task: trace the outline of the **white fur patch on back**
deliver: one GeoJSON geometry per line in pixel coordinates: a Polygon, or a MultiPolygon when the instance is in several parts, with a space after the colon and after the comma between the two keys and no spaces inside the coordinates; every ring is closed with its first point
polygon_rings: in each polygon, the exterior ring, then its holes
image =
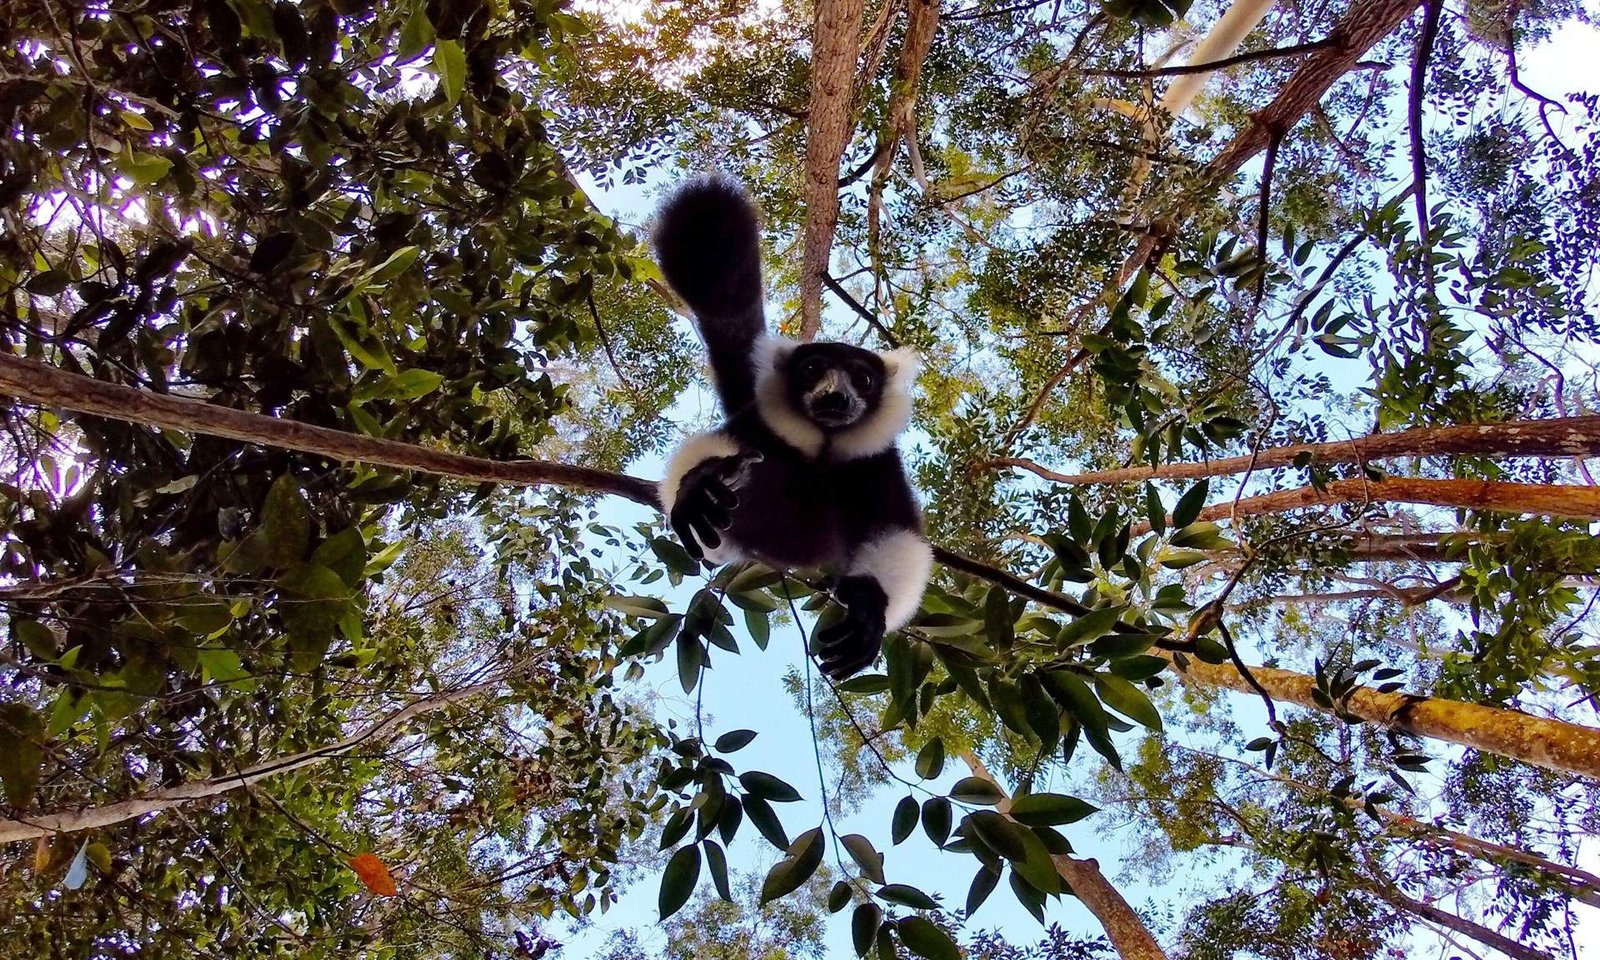
{"type": "Polygon", "coordinates": [[[919,609],[924,590],[931,576],[933,559],[931,547],[917,532],[903,528],[887,532],[864,544],[851,560],[848,574],[869,576],[876,580],[886,594],[887,604],[885,615],[886,631],[899,629],[911,620],[919,609]]]}
{"type": "Polygon", "coordinates": [[[831,457],[841,461],[869,457],[888,450],[908,424],[912,414],[911,392],[918,370],[918,356],[908,348],[879,352],[888,373],[879,405],[864,421],[832,435],[831,442],[823,430],[792,406],[786,394],[782,364],[799,344],[786,338],[770,335],[757,342],[753,359],[756,369],[756,398],[762,421],[783,441],[809,458],[817,458],[827,443],[831,457]]]}
{"type": "Polygon", "coordinates": [[[710,431],[691,436],[674,453],[669,462],[665,477],[658,486],[658,492],[665,509],[670,512],[674,505],[683,479],[693,468],[710,459],[740,454],[740,448],[732,438],[720,432],[710,431]]]}

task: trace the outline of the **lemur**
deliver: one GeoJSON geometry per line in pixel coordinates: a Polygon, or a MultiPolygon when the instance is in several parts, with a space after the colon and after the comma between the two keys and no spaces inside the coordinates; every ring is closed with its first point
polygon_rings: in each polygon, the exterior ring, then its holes
{"type": "Polygon", "coordinates": [[[916,374],[917,356],[905,349],[878,352],[838,342],[799,343],[767,333],[764,316],[757,211],[736,181],[708,175],[681,186],[660,208],[652,236],[657,259],[667,282],[692,310],[706,349],[726,421],[718,429],[692,436],[673,455],[659,492],[673,529],[693,558],[717,564],[752,558],[778,569],[821,568],[835,575],[833,594],[847,611],[843,620],[816,632],[811,644],[825,674],[838,681],[875,661],[886,633],[903,627],[916,614],[932,568],[932,550],[923,535],[920,511],[894,442],[913,412],[910,393],[916,374]]]}

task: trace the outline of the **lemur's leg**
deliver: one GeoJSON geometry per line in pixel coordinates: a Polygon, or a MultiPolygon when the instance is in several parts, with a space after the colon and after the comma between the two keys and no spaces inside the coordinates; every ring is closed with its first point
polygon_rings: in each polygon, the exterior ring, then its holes
{"type": "Polygon", "coordinates": [[[835,598],[846,608],[846,619],[817,633],[813,643],[824,673],[837,681],[858,672],[878,657],[885,634],[906,625],[917,612],[934,563],[930,546],[917,531],[906,528],[891,528],[882,531],[858,547],[834,589],[835,598]]]}
{"type": "Polygon", "coordinates": [[[748,463],[761,458],[760,452],[743,451],[731,437],[718,431],[694,435],[674,453],[659,489],[662,502],[668,513],[669,522],[688,553],[696,560],[706,560],[708,551],[715,551],[723,542],[722,534],[731,524],[731,513],[740,503],[736,491],[742,484],[748,463]]]}

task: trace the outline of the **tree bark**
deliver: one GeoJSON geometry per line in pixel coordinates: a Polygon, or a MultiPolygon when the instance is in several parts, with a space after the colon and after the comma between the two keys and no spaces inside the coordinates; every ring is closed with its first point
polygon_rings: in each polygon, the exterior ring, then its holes
{"type": "Polygon", "coordinates": [[[823,276],[827,273],[839,207],[838,191],[839,163],[853,126],[852,107],[855,70],[859,58],[864,0],[816,0],[812,45],[812,76],[805,164],[805,192],[806,214],[800,287],[801,311],[799,338],[808,342],[820,331],[823,276]]]}
{"type": "MultiPolygon", "coordinates": [[[[1384,693],[1358,686],[1349,697],[1348,710],[1362,720],[1388,729],[1447,742],[1517,760],[1560,773],[1600,779],[1600,730],[1510,710],[1400,692],[1384,693]]],[[[1279,668],[1253,666],[1249,672],[1272,699],[1327,713],[1333,712],[1314,699],[1315,678],[1279,668]]],[[[1254,696],[1259,693],[1233,665],[1212,665],[1187,656],[1186,665],[1176,671],[1184,682],[1224,688],[1254,696]]]]}
{"type": "Polygon", "coordinates": [[[50,365],[0,352],[0,392],[30,402],[129,422],[280,447],[345,462],[360,462],[469,480],[520,485],[554,485],[614,494],[659,509],[654,483],[597,469],[533,460],[501,462],[332,429],[115,384],[58,369],[50,365]]]}
{"type": "Polygon", "coordinates": [[[1600,415],[1425,428],[1359,437],[1345,441],[1295,444],[1262,450],[1252,456],[1240,456],[1199,463],[1174,463],[1155,467],[1143,466],[1070,474],[1056,472],[1024,458],[998,458],[981,463],[986,467],[1018,467],[1059,483],[1076,485],[1198,478],[1237,474],[1248,470],[1292,466],[1301,455],[1310,454],[1313,464],[1358,463],[1397,457],[1478,456],[1491,458],[1600,456],[1600,415]]]}
{"type": "MultiPolygon", "coordinates": [[[[1600,878],[1584,870],[1554,861],[1527,850],[1496,843],[1396,813],[1385,808],[1376,807],[1379,817],[1394,831],[1439,847],[1447,847],[1467,855],[1490,862],[1515,862],[1531,868],[1544,876],[1572,897],[1592,906],[1600,907],[1600,878]]],[[[1351,805],[1359,809],[1361,804],[1351,799],[1351,805]]]]}
{"type": "MultiPolygon", "coordinates": [[[[1577,485],[1509,483],[1477,480],[1390,477],[1379,481],[1362,478],[1333,481],[1321,490],[1311,487],[1295,488],[1214,504],[1201,510],[1198,520],[1210,521],[1280,513],[1304,507],[1345,503],[1399,503],[1424,504],[1459,509],[1561,517],[1590,520],[1600,519],[1600,487],[1577,485]]],[[[1152,529],[1147,520],[1133,525],[1131,535],[1145,534],[1152,529]]]]}
{"type": "Polygon", "coordinates": [[[256,764],[232,774],[155,790],[131,799],[98,807],[78,810],[59,810],[0,821],[0,843],[25,840],[110,826],[243,788],[273,776],[298,770],[344,754],[393,734],[408,721],[500,687],[504,679],[496,679],[429,697],[389,713],[350,736],[328,745],[256,764]]]}
{"type": "MultiPolygon", "coordinates": [[[[1096,861],[1055,854],[1051,859],[1060,875],[1070,886],[1074,895],[1085,905],[1101,924],[1121,960],[1166,960],[1166,955],[1139,916],[1101,872],[1096,861]]],[[[1003,799],[995,806],[998,812],[1007,816],[1011,803],[1009,795],[975,754],[963,750],[960,755],[973,776],[987,781],[1003,794],[1003,799]]]]}
{"type": "Polygon", "coordinates": [[[1527,946],[1492,929],[1465,919],[1435,906],[1410,898],[1391,886],[1377,880],[1364,885],[1369,892],[1399,911],[1411,914],[1460,934],[1516,960],[1555,960],[1551,955],[1527,946]]]}

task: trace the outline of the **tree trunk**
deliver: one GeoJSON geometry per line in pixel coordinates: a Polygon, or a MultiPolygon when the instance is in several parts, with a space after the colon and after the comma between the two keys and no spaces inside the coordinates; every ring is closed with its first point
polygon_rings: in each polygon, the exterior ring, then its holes
{"type": "MultiPolygon", "coordinates": [[[[1121,960],[1166,960],[1166,955],[1138,915],[1116,889],[1102,874],[1095,860],[1056,855],[1051,858],[1059,874],[1070,886],[1073,893],[1100,922],[1121,960]]],[[[976,755],[967,750],[959,754],[973,775],[993,785],[1005,796],[995,808],[1002,814],[1007,814],[1011,803],[1009,796],[976,755]]]]}
{"type": "MultiPolygon", "coordinates": [[[[1548,859],[1530,851],[1489,841],[1377,807],[1376,811],[1381,819],[1395,831],[1439,847],[1447,847],[1470,856],[1493,863],[1514,862],[1531,868],[1573,898],[1592,906],[1600,907],[1600,878],[1584,870],[1548,859]]],[[[1358,810],[1362,807],[1356,800],[1349,803],[1358,810]]]]}
{"type": "Polygon", "coordinates": [[[860,49],[864,0],[816,0],[812,46],[811,87],[805,167],[805,193],[806,215],[800,288],[801,307],[800,340],[812,340],[820,330],[823,277],[827,272],[839,208],[838,190],[839,162],[853,127],[852,106],[854,77],[860,49]]]}
{"type": "MultiPolygon", "coordinates": [[[[1399,503],[1422,504],[1469,510],[1562,517],[1589,520],[1600,518],[1600,488],[1581,485],[1509,483],[1478,480],[1389,477],[1382,480],[1359,478],[1333,481],[1320,490],[1310,486],[1280,491],[1214,504],[1201,510],[1198,520],[1212,521],[1280,513],[1305,507],[1346,503],[1399,503]]],[[[1131,535],[1145,534],[1152,529],[1147,521],[1132,525],[1131,535]]]]}
{"type": "Polygon", "coordinates": [[[151,426],[222,437],[320,455],[336,461],[360,462],[475,481],[519,485],[552,485],[610,493],[659,509],[654,483],[597,469],[533,460],[501,462],[317,426],[115,384],[58,369],[52,365],[0,352],[0,391],[27,402],[151,426]]]}
{"type": "Polygon", "coordinates": [[[1236,474],[1249,470],[1291,466],[1302,454],[1310,454],[1314,464],[1359,463],[1396,457],[1477,456],[1491,458],[1600,456],[1600,415],[1424,428],[1353,438],[1346,441],[1296,444],[1262,450],[1252,456],[1240,456],[1198,463],[1175,463],[1154,467],[1142,466],[1065,475],[1023,458],[999,458],[983,462],[983,467],[1019,467],[1056,482],[1075,485],[1200,478],[1236,474]]]}
{"type": "Polygon", "coordinates": [[[1401,912],[1411,914],[1467,937],[1487,947],[1498,951],[1515,960],[1555,960],[1551,955],[1524,945],[1489,928],[1465,919],[1435,906],[1412,899],[1391,886],[1380,882],[1367,883],[1366,890],[1401,912]]]}
{"type": "MultiPolygon", "coordinates": [[[[1511,710],[1399,692],[1385,693],[1358,686],[1349,697],[1348,710],[1363,720],[1393,730],[1448,742],[1510,758],[1561,773],[1600,779],[1600,730],[1511,710]]],[[[1258,666],[1249,668],[1252,676],[1273,699],[1330,714],[1332,710],[1317,703],[1313,693],[1317,684],[1313,677],[1277,668],[1258,666]]],[[[1184,682],[1220,687],[1251,695],[1259,695],[1244,676],[1230,664],[1212,665],[1187,656],[1187,665],[1177,671],[1184,682]]]]}
{"type": "Polygon", "coordinates": [[[473,696],[498,689],[505,682],[501,679],[481,683],[426,698],[389,713],[350,736],[332,744],[252,765],[232,774],[155,790],[131,799],[89,809],[55,811],[29,815],[20,819],[0,820],[0,843],[24,840],[109,826],[240,789],[273,776],[298,770],[347,753],[356,748],[380,742],[410,720],[439,710],[473,696]]]}

